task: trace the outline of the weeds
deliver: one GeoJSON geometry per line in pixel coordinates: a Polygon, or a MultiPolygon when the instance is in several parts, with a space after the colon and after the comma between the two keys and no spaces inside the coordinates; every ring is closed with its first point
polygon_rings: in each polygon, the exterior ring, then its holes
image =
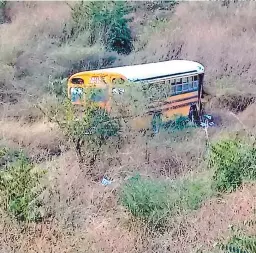
{"type": "Polygon", "coordinates": [[[203,202],[213,194],[209,182],[209,177],[207,178],[190,178],[178,180],[172,182],[154,179],[149,179],[143,178],[138,175],[129,180],[122,189],[120,197],[121,203],[136,217],[141,218],[146,221],[155,226],[162,225],[167,222],[171,215],[183,212],[187,210],[195,210],[199,208],[203,202]]]}
{"type": "Polygon", "coordinates": [[[0,171],[0,192],[1,204],[5,210],[15,217],[19,221],[36,221],[40,220],[41,216],[39,209],[41,204],[38,198],[40,191],[39,184],[40,186],[40,180],[44,173],[40,171],[35,171],[34,167],[27,159],[21,151],[16,158],[16,160],[8,164],[4,170],[0,171]]]}
{"type": "Polygon", "coordinates": [[[243,237],[235,237],[226,245],[224,245],[221,247],[224,252],[227,253],[234,253],[232,252],[241,253],[255,253],[256,251],[256,239],[255,235],[254,237],[245,236],[243,237]]]}
{"type": "Polygon", "coordinates": [[[48,84],[47,89],[50,93],[51,94],[58,96],[66,96],[67,84],[67,78],[61,79],[63,78],[59,78],[53,79],[50,75],[48,84]]]}
{"type": "MultiPolygon", "coordinates": [[[[218,244],[218,247],[225,253],[233,253],[231,252],[240,253],[252,253],[256,252],[256,236],[254,235],[246,235],[243,231],[243,229],[239,228],[235,229],[235,227],[232,227],[232,234],[233,234],[230,240],[226,243],[222,243],[218,244]]],[[[251,229],[249,228],[253,229],[254,228],[256,223],[254,219],[253,219],[244,223],[245,227],[243,228],[251,229]]]]}
{"type": "Polygon", "coordinates": [[[6,9],[4,9],[6,5],[6,1],[1,0],[0,3],[0,24],[4,23],[5,19],[5,12],[4,14],[5,10],[6,9]]]}
{"type": "Polygon", "coordinates": [[[215,173],[213,179],[213,186],[216,190],[221,192],[230,191],[234,190],[241,185],[243,180],[250,179],[255,179],[256,173],[256,157],[255,148],[242,142],[241,140],[235,139],[224,139],[211,146],[209,165],[215,169],[215,173]]]}
{"type": "Polygon", "coordinates": [[[130,179],[130,181],[124,187],[122,192],[121,199],[122,204],[135,216],[145,219],[151,223],[156,225],[163,224],[170,213],[170,205],[171,199],[169,195],[169,184],[163,182],[150,179],[145,179],[137,177],[130,179]]]}

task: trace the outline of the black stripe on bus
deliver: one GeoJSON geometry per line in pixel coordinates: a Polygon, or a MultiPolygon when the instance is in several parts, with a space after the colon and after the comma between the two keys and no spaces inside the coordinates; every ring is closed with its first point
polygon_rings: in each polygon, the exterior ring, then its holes
{"type": "MultiPolygon", "coordinates": [[[[157,106],[162,106],[170,104],[184,101],[189,100],[194,98],[198,98],[198,96],[196,95],[194,96],[193,96],[185,98],[172,101],[170,101],[160,102],[160,105],[157,106]]],[[[151,105],[153,106],[148,107],[150,108],[157,107],[155,106],[151,105]]]]}
{"type": "Polygon", "coordinates": [[[141,79],[131,80],[134,82],[145,81],[152,80],[160,78],[170,77],[177,76],[177,78],[179,78],[178,75],[191,74],[193,73],[198,74],[196,70],[192,70],[194,71],[183,72],[172,74],[165,75],[159,76],[148,78],[141,79]]]}
{"type": "Polygon", "coordinates": [[[190,104],[195,102],[190,102],[185,104],[184,104],[171,107],[172,108],[167,108],[155,110],[151,110],[146,113],[150,115],[152,114],[159,113],[166,111],[175,109],[183,107],[190,105],[192,105],[190,104]]]}

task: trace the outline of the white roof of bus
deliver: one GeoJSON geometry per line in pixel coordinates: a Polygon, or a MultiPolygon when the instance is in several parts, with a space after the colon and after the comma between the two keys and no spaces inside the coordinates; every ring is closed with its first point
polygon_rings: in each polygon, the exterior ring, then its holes
{"type": "Polygon", "coordinates": [[[105,73],[103,72],[113,73],[117,73],[122,75],[126,77],[128,80],[133,81],[159,77],[164,76],[195,71],[199,73],[203,73],[204,72],[204,68],[200,63],[192,61],[184,60],[170,60],[172,61],[168,61],[153,63],[137,65],[128,66],[112,68],[95,70],[91,72],[100,73],[105,73]]]}

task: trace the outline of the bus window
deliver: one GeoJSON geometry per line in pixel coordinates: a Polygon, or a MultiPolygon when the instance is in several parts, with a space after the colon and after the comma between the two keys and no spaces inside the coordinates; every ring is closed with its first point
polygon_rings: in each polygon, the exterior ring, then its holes
{"type": "Polygon", "coordinates": [[[174,95],[176,94],[176,86],[173,86],[171,87],[172,95],[174,95]]]}
{"type": "Polygon", "coordinates": [[[70,88],[71,100],[73,102],[80,102],[82,100],[83,94],[83,88],[79,88],[75,87],[77,88],[70,88]]]}
{"type": "Polygon", "coordinates": [[[182,84],[180,85],[176,85],[176,95],[178,93],[182,93],[182,84]]]}
{"type": "Polygon", "coordinates": [[[125,90],[122,88],[112,88],[112,93],[115,94],[119,94],[119,95],[123,94],[125,90]]]}
{"type": "Polygon", "coordinates": [[[84,80],[81,78],[72,78],[71,83],[74,84],[84,84],[84,80]]]}
{"type": "Polygon", "coordinates": [[[124,93],[125,89],[120,87],[118,87],[118,85],[122,85],[125,81],[124,79],[120,78],[114,78],[113,80],[112,78],[112,83],[113,83],[115,87],[112,88],[112,94],[116,94],[121,95],[124,93]],[[117,84],[117,88],[116,86],[117,84]]]}
{"type": "Polygon", "coordinates": [[[198,89],[198,76],[194,76],[193,79],[193,89],[198,89]]]}
{"type": "Polygon", "coordinates": [[[113,80],[112,78],[112,83],[115,84],[122,84],[126,81],[124,79],[120,78],[114,78],[113,80]]]}
{"type": "Polygon", "coordinates": [[[182,91],[186,92],[187,91],[189,90],[188,85],[188,83],[184,83],[182,87],[182,91]]]}
{"type": "Polygon", "coordinates": [[[192,76],[190,77],[188,77],[188,87],[189,91],[192,91],[193,89],[193,80],[192,76]]]}
{"type": "Polygon", "coordinates": [[[175,85],[175,79],[171,79],[171,85],[175,85]]]}
{"type": "Polygon", "coordinates": [[[177,78],[176,80],[176,84],[179,84],[177,85],[182,84],[182,78],[177,78]]]}
{"type": "Polygon", "coordinates": [[[182,82],[183,84],[188,82],[188,78],[187,77],[183,77],[182,80],[182,82]]]}

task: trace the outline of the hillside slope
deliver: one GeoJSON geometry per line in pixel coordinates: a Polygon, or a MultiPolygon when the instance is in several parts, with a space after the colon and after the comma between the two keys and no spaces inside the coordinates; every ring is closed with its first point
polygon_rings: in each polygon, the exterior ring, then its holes
{"type": "MultiPolygon", "coordinates": [[[[102,2],[87,3],[84,8],[81,2],[57,2],[4,2],[0,6],[0,209],[0,252],[9,253],[53,252],[57,253],[90,252],[131,252],[224,253],[219,244],[230,245],[243,250],[248,245],[255,245],[256,172],[255,133],[255,93],[256,75],[254,66],[256,51],[256,2],[221,3],[217,2],[181,2],[175,5],[172,1],[119,3],[105,6],[102,2]],[[96,138],[87,140],[83,132],[83,124],[77,126],[70,108],[64,101],[66,90],[63,79],[80,70],[154,62],[172,59],[186,59],[200,62],[206,67],[205,90],[210,98],[206,106],[207,111],[221,118],[218,127],[205,129],[201,128],[170,129],[153,136],[132,131],[127,127],[120,137],[112,136],[103,144],[96,138]],[[126,25],[122,33],[111,39],[128,39],[133,47],[131,53],[121,54],[108,46],[109,32],[114,35],[121,23],[126,25]],[[105,175],[112,183],[104,187],[101,181],[105,175]],[[111,20],[118,21],[114,30],[110,28],[111,20]],[[96,15],[101,11],[107,15],[96,15]],[[235,238],[242,239],[236,243],[235,238]]],[[[85,123],[90,122],[90,114],[86,114],[85,123]]]]}

